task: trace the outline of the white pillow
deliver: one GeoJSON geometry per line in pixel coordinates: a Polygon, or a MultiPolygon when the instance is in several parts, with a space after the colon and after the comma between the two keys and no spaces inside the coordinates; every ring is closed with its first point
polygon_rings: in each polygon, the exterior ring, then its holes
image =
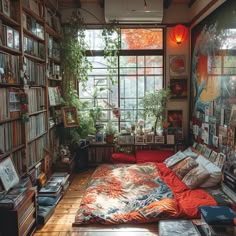
{"type": "Polygon", "coordinates": [[[189,156],[195,159],[195,157],[196,159],[199,154],[195,153],[197,152],[192,151],[191,147],[188,147],[187,149],[182,152],[187,156],[189,156]]]}
{"type": "Polygon", "coordinates": [[[170,167],[174,165],[187,157],[188,156],[183,153],[184,152],[179,151],[178,152],[166,159],[164,162],[168,168],[169,167],[170,167]]]}
{"type": "Polygon", "coordinates": [[[205,167],[210,174],[209,178],[202,184],[198,187],[211,187],[216,185],[221,181],[222,177],[222,173],[220,168],[205,158],[203,156],[199,155],[196,160],[196,162],[197,162],[205,167]]]}

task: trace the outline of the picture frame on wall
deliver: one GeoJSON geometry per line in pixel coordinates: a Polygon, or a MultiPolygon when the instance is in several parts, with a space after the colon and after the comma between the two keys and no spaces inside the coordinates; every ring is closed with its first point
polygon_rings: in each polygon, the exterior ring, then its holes
{"type": "Polygon", "coordinates": [[[6,157],[4,160],[0,162],[0,178],[3,185],[5,191],[7,191],[17,184],[19,183],[19,177],[12,160],[11,156],[6,157]]]}
{"type": "Polygon", "coordinates": [[[175,78],[171,78],[170,80],[170,84],[169,85],[171,97],[169,98],[174,99],[183,99],[187,98],[187,80],[186,78],[182,79],[175,78]]]}
{"type": "Polygon", "coordinates": [[[167,110],[167,120],[169,124],[168,130],[170,128],[182,128],[183,126],[183,110],[167,110]]]}
{"type": "Polygon", "coordinates": [[[185,62],[186,60],[185,55],[170,55],[169,58],[169,75],[172,76],[182,76],[186,75],[186,62],[185,62]]]}
{"type": "Polygon", "coordinates": [[[79,125],[78,119],[77,112],[75,107],[71,107],[67,106],[68,107],[63,107],[61,108],[62,112],[63,121],[64,125],[65,128],[70,127],[78,127],[79,125]]]}

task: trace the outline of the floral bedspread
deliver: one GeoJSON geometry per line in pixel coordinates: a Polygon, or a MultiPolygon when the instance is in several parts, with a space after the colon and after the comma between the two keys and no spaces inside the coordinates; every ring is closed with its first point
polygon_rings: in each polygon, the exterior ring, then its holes
{"type": "Polygon", "coordinates": [[[204,200],[203,204],[216,204],[213,198],[206,193],[198,192],[195,195],[194,190],[188,190],[186,186],[174,175],[172,171],[163,164],[147,163],[142,164],[128,165],[124,164],[108,165],[103,165],[97,168],[93,174],[82,200],[81,205],[75,217],[74,226],[84,224],[98,223],[107,224],[142,223],[153,222],[162,219],[176,218],[185,216],[190,217],[195,217],[197,213],[197,206],[202,204],[202,196],[204,200]],[[185,196],[192,198],[185,205],[185,196]],[[200,193],[200,202],[198,196],[200,193]],[[195,200],[196,206],[194,204],[195,200]]]}

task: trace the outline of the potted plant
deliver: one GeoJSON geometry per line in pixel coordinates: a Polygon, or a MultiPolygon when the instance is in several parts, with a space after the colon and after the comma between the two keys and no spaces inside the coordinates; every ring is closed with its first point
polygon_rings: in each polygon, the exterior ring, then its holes
{"type": "Polygon", "coordinates": [[[170,96],[170,90],[168,89],[163,89],[157,90],[151,93],[146,93],[142,99],[141,103],[143,106],[144,116],[145,120],[147,116],[151,116],[152,119],[153,117],[155,121],[154,124],[154,136],[156,135],[156,131],[158,122],[161,123],[165,118],[166,103],[168,100],[170,96]]]}
{"type": "Polygon", "coordinates": [[[106,138],[106,142],[112,144],[114,142],[114,138],[115,136],[116,130],[111,121],[109,121],[106,126],[105,129],[106,138]]]}

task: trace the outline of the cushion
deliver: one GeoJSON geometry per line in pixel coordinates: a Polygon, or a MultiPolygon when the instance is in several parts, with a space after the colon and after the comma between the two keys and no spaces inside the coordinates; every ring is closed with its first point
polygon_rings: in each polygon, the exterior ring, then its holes
{"type": "Polygon", "coordinates": [[[173,155],[173,151],[163,150],[137,150],[136,153],[136,161],[137,163],[154,162],[160,163],[164,161],[168,158],[173,155]]]}
{"type": "Polygon", "coordinates": [[[222,177],[222,173],[220,168],[211,162],[207,159],[200,155],[199,155],[196,160],[196,162],[204,166],[210,174],[209,178],[203,183],[199,186],[202,187],[211,187],[216,185],[221,181],[222,177]]]}
{"type": "Polygon", "coordinates": [[[112,152],[111,161],[113,164],[124,163],[131,164],[136,163],[136,160],[135,155],[131,154],[123,153],[113,153],[112,152]]]}
{"type": "Polygon", "coordinates": [[[172,171],[181,179],[183,179],[184,176],[191,170],[197,166],[198,166],[198,164],[193,158],[189,157],[186,158],[178,163],[171,167],[172,171]]]}
{"type": "Polygon", "coordinates": [[[188,147],[187,149],[182,152],[187,156],[194,158],[198,158],[196,157],[200,154],[198,154],[191,149],[191,147],[188,147]]]}
{"type": "Polygon", "coordinates": [[[183,152],[179,151],[178,152],[166,159],[164,162],[165,163],[167,167],[170,167],[174,165],[187,157],[183,152]]]}
{"type": "Polygon", "coordinates": [[[182,180],[187,186],[190,189],[194,189],[198,187],[208,178],[210,174],[202,165],[198,165],[198,166],[194,168],[186,174],[182,180]]]}

